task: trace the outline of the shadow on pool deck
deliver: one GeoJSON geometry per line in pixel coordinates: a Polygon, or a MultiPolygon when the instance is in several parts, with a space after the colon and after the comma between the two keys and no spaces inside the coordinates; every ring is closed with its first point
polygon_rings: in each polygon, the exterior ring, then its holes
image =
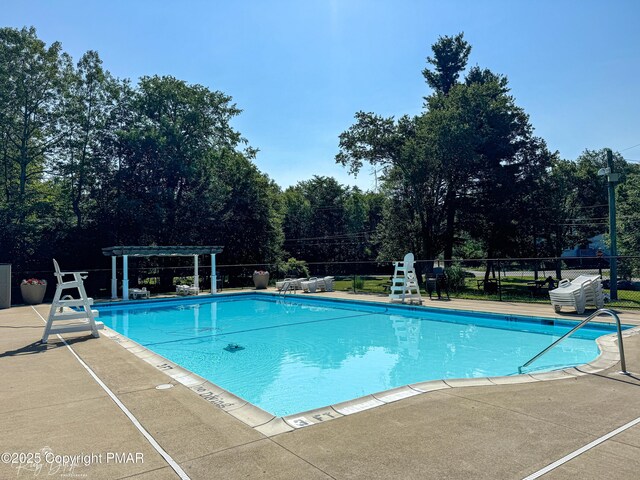
{"type": "MultiPolygon", "coordinates": [[[[423,394],[328,422],[268,438],[205,401],[182,384],[166,390],[156,390],[156,385],[176,382],[104,336],[98,339],[70,335],[70,345],[191,478],[263,478],[267,479],[334,478],[365,479],[422,478],[522,478],[635,418],[640,415],[640,334],[625,339],[629,376],[620,376],[614,368],[605,372],[567,379],[523,384],[457,388],[423,394]]],[[[37,344],[44,324],[31,307],[17,307],[0,311],[0,366],[4,381],[0,383],[0,452],[38,452],[46,448],[58,455],[103,454],[103,461],[75,467],[71,473],[89,478],[178,478],[175,473],[63,344],[53,341],[46,347],[37,344]],[[143,453],[143,463],[106,463],[106,452],[143,453]]],[[[555,470],[544,478],[636,478],[640,451],[640,426],[634,426],[555,470]]],[[[446,306],[491,311],[491,302],[451,301],[446,306]]],[[[0,479],[26,475],[24,466],[0,464],[0,479]]],[[[622,322],[639,324],[640,314],[622,313],[622,322]]],[[[51,465],[44,465],[41,475],[52,473],[51,465]]],[[[46,316],[47,306],[37,307],[46,316]]]]}

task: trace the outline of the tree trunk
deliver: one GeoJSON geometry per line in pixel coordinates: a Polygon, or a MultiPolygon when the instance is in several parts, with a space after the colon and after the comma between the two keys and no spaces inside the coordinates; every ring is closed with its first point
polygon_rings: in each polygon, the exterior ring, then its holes
{"type": "Polygon", "coordinates": [[[533,239],[533,246],[534,260],[533,264],[534,276],[534,280],[537,281],[539,277],[539,274],[538,269],[539,263],[537,259],[537,248],[536,237],[534,234],[533,239]]]}
{"type": "Polygon", "coordinates": [[[456,199],[456,190],[450,189],[445,197],[446,213],[446,226],[444,242],[444,262],[452,260],[453,249],[455,229],[456,199]]]}
{"type": "Polygon", "coordinates": [[[72,200],[72,208],[74,213],[76,217],[77,227],[79,229],[81,229],[82,223],[82,215],[79,204],[80,202],[79,196],[75,196],[72,200]]]}
{"type": "Polygon", "coordinates": [[[485,285],[485,290],[486,288],[487,283],[488,283],[491,272],[493,269],[494,279],[495,277],[495,271],[493,267],[493,260],[487,260],[486,268],[484,277],[485,285]]]}
{"type": "MultiPolygon", "coordinates": [[[[433,239],[431,234],[432,228],[430,215],[425,217],[425,213],[421,211],[419,215],[421,227],[422,252],[426,261],[430,263],[432,268],[434,257],[433,246],[433,239]]],[[[419,286],[424,287],[421,271],[417,276],[419,286]]]]}

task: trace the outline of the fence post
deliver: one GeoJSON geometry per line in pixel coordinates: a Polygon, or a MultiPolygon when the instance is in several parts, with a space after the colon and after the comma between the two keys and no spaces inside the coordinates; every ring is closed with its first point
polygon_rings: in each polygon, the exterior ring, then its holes
{"type": "Polygon", "coordinates": [[[354,270],[353,277],[353,281],[352,286],[354,295],[356,292],[357,294],[356,289],[356,277],[355,268],[354,270]]]}
{"type": "Polygon", "coordinates": [[[498,265],[498,285],[499,301],[502,301],[501,281],[501,263],[498,259],[497,263],[498,265]]]}

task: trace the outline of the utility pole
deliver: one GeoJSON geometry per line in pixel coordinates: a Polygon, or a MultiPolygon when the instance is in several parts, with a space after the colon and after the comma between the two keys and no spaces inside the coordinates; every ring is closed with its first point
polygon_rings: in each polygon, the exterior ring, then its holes
{"type": "Polygon", "coordinates": [[[608,182],[608,190],[609,198],[608,202],[609,208],[609,213],[610,253],[610,296],[611,300],[618,300],[617,281],[617,241],[616,218],[615,193],[615,187],[619,182],[620,174],[613,172],[614,168],[613,157],[611,149],[606,149],[607,161],[607,168],[599,170],[598,174],[603,176],[607,174],[608,182]]]}

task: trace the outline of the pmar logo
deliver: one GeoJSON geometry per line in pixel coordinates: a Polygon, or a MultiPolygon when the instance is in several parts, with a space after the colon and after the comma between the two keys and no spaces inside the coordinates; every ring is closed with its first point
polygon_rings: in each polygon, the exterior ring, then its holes
{"type": "Polygon", "coordinates": [[[124,464],[133,464],[144,463],[144,454],[141,452],[106,452],[106,459],[107,463],[124,464]]]}

